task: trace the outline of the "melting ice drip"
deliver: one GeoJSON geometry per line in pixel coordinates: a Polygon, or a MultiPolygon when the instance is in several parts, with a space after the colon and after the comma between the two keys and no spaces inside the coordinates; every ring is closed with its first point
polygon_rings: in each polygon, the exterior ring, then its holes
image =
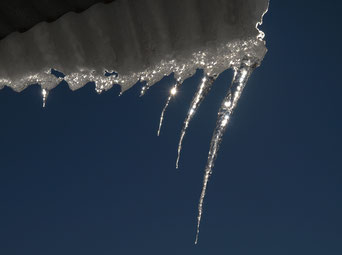
{"type": "Polygon", "coordinates": [[[24,33],[13,33],[0,42],[0,89],[6,85],[19,92],[34,83],[40,84],[42,90],[43,106],[44,108],[50,91],[64,79],[72,90],[77,90],[89,82],[94,82],[97,93],[111,89],[114,83],[121,86],[121,94],[139,81],[145,82],[140,95],[144,95],[149,88],[165,76],[174,73],[175,82],[171,89],[165,105],[161,113],[158,131],[159,136],[167,107],[185,79],[193,75],[197,69],[203,69],[204,75],[192,100],[180,134],[176,164],[178,169],[183,140],[190,123],[205,97],[209,92],[217,76],[228,68],[234,69],[234,76],[226,96],[219,109],[217,122],[211,141],[198,208],[197,227],[195,244],[197,243],[203,210],[203,204],[208,184],[223,135],[248,79],[255,68],[259,66],[266,52],[264,33],[257,28],[268,8],[268,0],[186,0],[165,1],[161,0],[144,0],[138,1],[118,0],[108,4],[97,4],[80,14],[68,13],[53,23],[41,23],[24,33]],[[52,70],[57,70],[65,75],[60,76],[52,75],[52,70]]]}

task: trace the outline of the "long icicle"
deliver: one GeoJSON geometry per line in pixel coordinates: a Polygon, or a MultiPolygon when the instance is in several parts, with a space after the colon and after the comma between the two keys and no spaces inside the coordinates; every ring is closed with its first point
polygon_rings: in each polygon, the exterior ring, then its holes
{"type": "Polygon", "coordinates": [[[212,171],[219,147],[222,140],[222,137],[232,114],[235,108],[243,90],[253,70],[253,68],[243,63],[239,68],[234,67],[234,76],[230,87],[227,93],[225,98],[222,103],[218,113],[218,117],[215,129],[212,138],[209,151],[208,158],[203,181],[203,185],[199,201],[198,209],[197,226],[197,230],[196,235],[195,244],[197,244],[199,235],[200,224],[202,215],[203,208],[203,204],[209,179],[212,173],[212,171]]]}
{"type": "Polygon", "coordinates": [[[163,122],[165,112],[172,98],[176,95],[177,91],[177,90],[181,84],[181,80],[179,78],[170,91],[170,94],[163,109],[161,113],[160,119],[159,126],[157,133],[157,136],[161,135],[160,134],[161,129],[163,122]]]}
{"type": "Polygon", "coordinates": [[[201,82],[198,87],[196,92],[191,102],[187,116],[183,124],[183,125],[178,146],[178,153],[176,163],[176,169],[178,169],[181,150],[182,148],[182,143],[188,127],[190,122],[192,119],[203,100],[206,96],[210,90],[215,80],[216,79],[206,74],[205,73],[203,78],[201,82]]]}

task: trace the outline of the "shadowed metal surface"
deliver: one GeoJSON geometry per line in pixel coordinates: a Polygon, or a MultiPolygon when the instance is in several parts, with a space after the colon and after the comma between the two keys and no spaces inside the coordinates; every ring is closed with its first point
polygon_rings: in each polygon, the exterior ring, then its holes
{"type": "Polygon", "coordinates": [[[52,22],[68,12],[82,12],[94,4],[101,2],[111,2],[114,0],[26,0],[2,0],[0,3],[0,40],[15,31],[24,32],[39,23],[44,21],[48,22],[52,22]]]}

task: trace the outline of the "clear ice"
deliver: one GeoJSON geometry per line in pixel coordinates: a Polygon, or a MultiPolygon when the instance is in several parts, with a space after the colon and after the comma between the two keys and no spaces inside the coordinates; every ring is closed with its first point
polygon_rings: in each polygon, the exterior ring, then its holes
{"type": "Polygon", "coordinates": [[[167,75],[173,73],[176,81],[171,90],[161,114],[158,131],[160,133],[166,109],[184,80],[193,75],[197,69],[203,69],[205,74],[193,98],[182,128],[178,148],[176,167],[178,167],[183,140],[191,120],[219,74],[231,67],[234,71],[234,78],[218,113],[218,118],[210,146],[198,208],[197,227],[195,244],[197,243],[203,210],[203,203],[209,181],[222,137],[248,79],[253,70],[260,65],[267,51],[264,39],[264,34],[258,27],[262,22],[263,15],[267,12],[269,0],[175,0],[171,1],[155,0],[141,0],[137,1],[120,0],[105,4],[103,3],[96,4],[82,13],[68,13],[52,23],[41,22],[24,33],[15,32],[0,41],[0,90],[6,85],[19,93],[30,85],[38,83],[41,88],[44,108],[49,92],[63,80],[68,84],[71,90],[79,89],[89,82],[95,82],[95,90],[99,93],[111,89],[114,84],[121,85],[121,94],[139,81],[146,82],[141,91],[141,96],[154,84],[167,75]],[[63,76],[58,78],[50,72],[57,69],[63,76]]]}
{"type": "Polygon", "coordinates": [[[214,78],[205,74],[200,84],[199,85],[197,90],[193,98],[185,120],[183,124],[183,126],[180,137],[178,148],[178,153],[176,163],[176,168],[178,169],[181,150],[182,148],[182,143],[188,127],[190,122],[195,114],[198,108],[210,90],[215,80],[214,78]]]}
{"type": "Polygon", "coordinates": [[[195,244],[197,244],[199,235],[200,224],[202,216],[203,208],[203,204],[206,193],[208,182],[214,166],[215,161],[224,132],[226,129],[229,122],[231,116],[237,104],[243,90],[249,78],[254,67],[252,66],[256,63],[251,63],[248,61],[246,61],[250,63],[244,63],[239,67],[234,69],[234,76],[230,87],[222,103],[218,112],[218,117],[215,129],[212,136],[208,157],[207,164],[206,164],[202,190],[200,197],[198,208],[197,227],[196,235],[195,244]]]}

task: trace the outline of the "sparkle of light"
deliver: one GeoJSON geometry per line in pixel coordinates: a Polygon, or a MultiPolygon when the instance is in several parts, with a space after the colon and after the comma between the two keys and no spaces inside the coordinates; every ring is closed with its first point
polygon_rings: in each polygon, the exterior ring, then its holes
{"type": "Polygon", "coordinates": [[[177,89],[174,87],[173,87],[170,92],[172,94],[170,95],[175,95],[177,93],[177,89]]]}

